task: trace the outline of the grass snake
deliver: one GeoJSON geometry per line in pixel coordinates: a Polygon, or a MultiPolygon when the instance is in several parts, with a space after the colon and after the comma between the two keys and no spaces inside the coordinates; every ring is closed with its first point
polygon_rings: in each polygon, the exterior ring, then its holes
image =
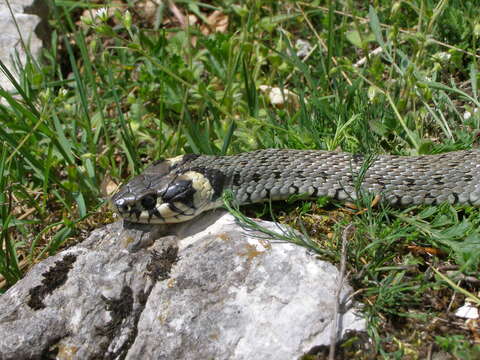
{"type": "Polygon", "coordinates": [[[433,204],[447,203],[480,205],[480,151],[475,150],[451,152],[436,155],[412,156],[378,155],[366,166],[367,157],[341,152],[310,150],[266,149],[231,156],[185,155],[158,161],[127,183],[113,196],[112,201],[119,214],[128,221],[146,223],[174,223],[189,220],[204,211],[222,206],[222,192],[230,190],[241,205],[272,200],[284,200],[294,195],[303,195],[309,198],[326,196],[340,200],[356,199],[355,185],[361,181],[361,188],[369,192],[382,195],[383,199],[394,205],[433,204]]]}

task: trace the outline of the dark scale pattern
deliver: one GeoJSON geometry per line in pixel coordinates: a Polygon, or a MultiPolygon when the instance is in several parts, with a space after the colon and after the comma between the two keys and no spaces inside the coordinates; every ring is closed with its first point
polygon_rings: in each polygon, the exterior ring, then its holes
{"type": "MultiPolygon", "coordinates": [[[[265,201],[269,196],[273,199],[285,199],[294,194],[337,197],[341,200],[357,197],[354,191],[354,184],[364,162],[364,157],[347,153],[320,151],[311,151],[267,149],[231,156],[199,156],[174,170],[180,172],[193,168],[208,169],[225,175],[225,188],[231,188],[240,202],[256,202],[265,201]]],[[[480,204],[480,151],[472,150],[425,156],[409,157],[386,155],[379,155],[368,169],[362,184],[363,189],[380,194],[393,203],[402,205],[426,203],[435,204],[442,202],[480,204]]]]}
{"type": "MultiPolygon", "coordinates": [[[[186,155],[173,161],[169,160],[157,162],[121,188],[112,200],[120,212],[138,220],[142,210],[148,211],[148,222],[153,216],[160,217],[156,212],[153,199],[169,198],[170,194],[167,189],[181,190],[182,184],[179,176],[190,171],[201,173],[208,181],[214,192],[212,199],[195,199],[196,189],[177,192],[186,195],[177,200],[198,212],[221,205],[219,198],[225,189],[231,189],[240,203],[253,203],[269,200],[283,200],[298,194],[314,197],[327,196],[343,200],[356,198],[355,185],[365,160],[363,156],[338,152],[267,149],[230,156],[186,155]]],[[[418,204],[437,204],[445,202],[480,205],[480,150],[454,152],[437,155],[410,157],[379,155],[370,164],[362,183],[362,189],[378,194],[393,204],[403,205],[418,204]]],[[[175,212],[180,213],[182,210],[170,207],[175,212]]]]}

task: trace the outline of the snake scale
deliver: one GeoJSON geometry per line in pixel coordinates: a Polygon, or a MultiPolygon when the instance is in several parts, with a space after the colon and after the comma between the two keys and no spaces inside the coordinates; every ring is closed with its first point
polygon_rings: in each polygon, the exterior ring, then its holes
{"type": "Polygon", "coordinates": [[[383,199],[395,205],[430,204],[450,203],[480,205],[480,151],[475,150],[451,152],[442,154],[411,157],[390,155],[379,155],[365,168],[365,156],[339,152],[312,150],[266,149],[229,156],[185,155],[158,161],[123,186],[111,200],[121,216],[129,221],[145,223],[174,223],[188,220],[207,210],[222,206],[222,192],[230,189],[240,205],[271,200],[284,200],[296,194],[311,198],[326,196],[342,200],[356,198],[355,187],[362,169],[367,169],[362,178],[362,189],[377,194],[381,194],[383,199]]]}

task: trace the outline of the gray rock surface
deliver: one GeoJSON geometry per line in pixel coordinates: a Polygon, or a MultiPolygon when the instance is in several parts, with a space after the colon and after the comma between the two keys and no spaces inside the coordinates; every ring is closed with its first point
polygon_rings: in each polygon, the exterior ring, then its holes
{"type": "MultiPolygon", "coordinates": [[[[45,21],[48,11],[46,1],[22,0],[9,0],[11,9],[15,17],[15,22],[5,0],[0,0],[0,22],[1,26],[0,39],[0,59],[8,68],[11,73],[18,78],[15,69],[16,52],[18,52],[18,58],[22,64],[25,64],[27,56],[22,43],[22,39],[34,57],[38,56],[42,47],[42,41],[38,35],[45,40],[47,35],[45,29],[45,23],[42,23],[42,17],[45,21]]],[[[10,91],[15,89],[9,79],[0,70],[0,88],[10,91]]]]}
{"type": "MultiPolygon", "coordinates": [[[[334,266],[317,259],[301,247],[259,238],[260,234],[241,228],[230,214],[218,211],[204,214],[194,221],[169,227],[115,223],[95,231],[83,242],[39,263],[19,282],[0,297],[0,359],[39,358],[53,356],[63,359],[295,359],[316,345],[328,344],[330,335],[338,273],[334,266]],[[167,229],[174,235],[163,236],[167,229]]],[[[341,333],[351,329],[363,331],[366,323],[356,315],[350,304],[346,304],[341,319],[341,333]]],[[[349,286],[343,286],[343,298],[352,291],[349,286]]],[[[279,231],[275,224],[261,222],[265,226],[279,231]]]]}

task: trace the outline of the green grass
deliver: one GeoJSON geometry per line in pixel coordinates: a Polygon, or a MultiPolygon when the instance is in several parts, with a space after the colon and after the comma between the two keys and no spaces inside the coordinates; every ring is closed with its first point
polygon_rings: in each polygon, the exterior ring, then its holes
{"type": "MultiPolygon", "coordinates": [[[[230,19],[227,31],[203,35],[198,24],[181,28],[165,5],[148,21],[139,7],[126,8],[90,22],[79,17],[84,10],[96,10],[89,1],[52,1],[52,44],[40,65],[30,58],[15,83],[15,97],[0,89],[0,144],[0,232],[0,292],[14,284],[31,265],[88,234],[91,230],[113,219],[105,201],[108,197],[106,189],[141,171],[152,160],[184,153],[231,154],[260,148],[339,149],[355,153],[430,154],[475,147],[480,127],[478,80],[480,10],[474,1],[374,1],[372,7],[356,1],[271,2],[261,1],[201,3],[187,0],[176,4],[183,13],[196,14],[199,23],[217,9],[230,19]],[[298,96],[298,101],[279,106],[272,105],[260,85],[287,89],[298,96]],[[312,47],[307,57],[296,56],[296,40],[308,40],[312,47]]],[[[448,206],[393,209],[383,205],[355,216],[342,209],[342,204],[296,203],[286,205],[288,213],[272,205],[275,216],[309,234],[307,246],[316,250],[323,258],[338,263],[340,256],[339,238],[343,228],[350,223],[355,224],[355,234],[348,247],[349,280],[357,291],[356,299],[365,304],[368,332],[373,342],[365,356],[384,358],[426,358],[429,348],[446,351],[459,358],[475,358],[479,350],[472,331],[450,313],[479,291],[479,278],[480,242],[478,209],[448,206]]],[[[269,208],[256,207],[252,210],[269,214],[269,208]]],[[[369,206],[368,195],[358,206],[369,206]]]]}

